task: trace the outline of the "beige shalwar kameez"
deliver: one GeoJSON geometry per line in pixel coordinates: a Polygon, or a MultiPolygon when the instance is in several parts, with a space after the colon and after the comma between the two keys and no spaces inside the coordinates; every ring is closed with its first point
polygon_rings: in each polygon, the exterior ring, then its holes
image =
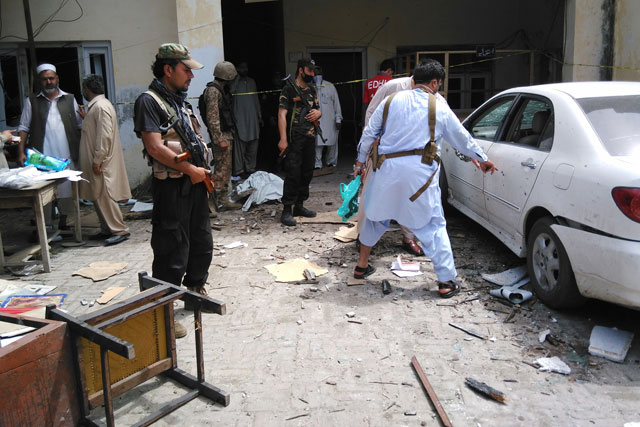
{"type": "Polygon", "coordinates": [[[103,233],[118,235],[128,234],[129,230],[125,224],[117,201],[129,199],[131,195],[124,159],[115,109],[109,100],[103,95],[98,95],[90,101],[83,123],[80,147],[80,164],[83,176],[89,183],[81,181],[80,194],[83,199],[94,200],[103,233]],[[100,165],[101,174],[94,173],[93,164],[100,165]]]}

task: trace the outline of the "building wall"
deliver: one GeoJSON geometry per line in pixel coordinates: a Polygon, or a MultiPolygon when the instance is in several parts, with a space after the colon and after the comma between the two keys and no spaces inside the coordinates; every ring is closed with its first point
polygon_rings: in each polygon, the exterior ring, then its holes
{"type": "MultiPolygon", "coordinates": [[[[305,53],[308,47],[336,47],[353,46],[366,48],[368,77],[375,75],[380,62],[386,58],[395,56],[397,47],[406,46],[443,46],[495,44],[505,40],[520,29],[524,30],[533,46],[560,49],[562,40],[562,20],[563,8],[557,6],[563,0],[540,0],[535,2],[504,0],[494,0],[489,7],[487,2],[456,0],[399,0],[392,2],[381,0],[366,0],[352,1],[328,0],[315,3],[283,0],[286,58],[291,53],[300,52],[305,53]],[[556,12],[558,21],[552,26],[556,12]]],[[[520,37],[510,48],[526,48],[520,37]]],[[[287,72],[295,72],[295,62],[288,61],[287,72]]]]}
{"type": "Polygon", "coordinates": [[[615,68],[613,71],[614,80],[640,81],[640,31],[637,24],[640,23],[640,3],[636,0],[617,0],[614,55],[616,66],[625,68],[615,68]]]}
{"type": "MultiPolygon", "coordinates": [[[[203,70],[194,72],[195,76],[189,91],[189,96],[196,97],[202,92],[207,81],[211,80],[213,65],[222,58],[223,47],[220,4],[220,0],[111,0],[107,1],[82,1],[83,17],[70,23],[54,22],[48,25],[35,39],[36,44],[46,42],[62,42],[105,41],[110,43],[116,92],[116,102],[127,170],[132,189],[142,183],[150,175],[150,170],[141,154],[142,144],[133,131],[133,102],[147,87],[153,78],[150,68],[160,44],[168,42],[182,42],[190,48],[194,57],[207,67],[203,70]]],[[[2,35],[15,35],[26,39],[26,28],[21,0],[4,0],[2,4],[2,35]]],[[[37,28],[58,7],[59,3],[43,0],[31,0],[30,4],[33,27],[37,28]]],[[[80,12],[74,2],[69,2],[55,18],[66,20],[76,18],[80,12]]],[[[27,43],[20,42],[25,48],[27,43]]]]}

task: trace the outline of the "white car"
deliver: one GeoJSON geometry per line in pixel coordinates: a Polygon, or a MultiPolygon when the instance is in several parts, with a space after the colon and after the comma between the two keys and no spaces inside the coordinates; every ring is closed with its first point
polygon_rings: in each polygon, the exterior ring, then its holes
{"type": "Polygon", "coordinates": [[[486,228],[518,256],[526,258],[533,289],[539,298],[550,307],[561,308],[579,305],[589,297],[640,309],[640,82],[584,82],[542,85],[509,89],[491,98],[469,116],[463,124],[499,169],[494,175],[483,174],[469,162],[461,161],[455,150],[445,143],[441,153],[444,171],[440,176],[441,190],[448,203],[486,228]]]}

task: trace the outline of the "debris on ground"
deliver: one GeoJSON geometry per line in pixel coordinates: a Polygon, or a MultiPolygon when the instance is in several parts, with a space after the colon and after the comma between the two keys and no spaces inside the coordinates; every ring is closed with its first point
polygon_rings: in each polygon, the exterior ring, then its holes
{"type": "Polygon", "coordinates": [[[591,333],[588,351],[591,355],[602,357],[615,362],[622,363],[625,359],[634,337],[633,333],[614,328],[610,328],[602,326],[594,326],[591,333]]]}
{"type": "Polygon", "coordinates": [[[326,274],[328,270],[320,267],[315,263],[299,258],[294,260],[286,261],[281,263],[271,264],[264,267],[271,274],[276,277],[276,282],[286,283],[291,282],[296,282],[306,280],[304,276],[304,270],[307,269],[313,271],[316,276],[320,276],[326,274]]]}
{"type": "Polygon", "coordinates": [[[388,280],[384,279],[381,283],[381,286],[383,294],[386,295],[392,292],[392,288],[388,280]]]}
{"type": "Polygon", "coordinates": [[[400,255],[398,255],[396,260],[392,263],[391,267],[391,271],[397,276],[402,278],[418,276],[423,274],[420,270],[420,264],[416,262],[407,261],[403,261],[400,255]]]}
{"type": "Polygon", "coordinates": [[[113,263],[108,261],[100,261],[91,263],[88,267],[82,268],[72,273],[72,277],[76,275],[91,279],[95,282],[105,280],[110,277],[125,271],[128,265],[128,262],[117,262],[113,263]]]}
{"type": "Polygon", "coordinates": [[[434,390],[431,385],[427,378],[416,357],[414,355],[411,360],[412,365],[421,382],[421,383],[429,398],[435,408],[438,415],[444,427],[451,427],[452,425],[434,390]]]}
{"type": "Polygon", "coordinates": [[[356,226],[341,226],[337,232],[333,235],[334,239],[338,240],[344,243],[348,243],[354,241],[358,238],[358,232],[356,226]]]}
{"type": "Polygon", "coordinates": [[[570,375],[571,371],[569,366],[559,358],[556,356],[551,357],[539,358],[533,362],[539,366],[539,371],[544,372],[554,372],[566,375],[570,375]]]}
{"type": "MultiPolygon", "coordinates": [[[[279,176],[263,171],[257,171],[252,174],[244,181],[236,186],[234,191],[236,195],[249,194],[247,199],[242,207],[242,211],[247,212],[253,204],[259,205],[271,200],[278,200],[282,198],[284,181],[279,176]]],[[[240,199],[243,197],[237,197],[240,199]]]]}
{"type": "Polygon", "coordinates": [[[527,276],[527,271],[526,266],[522,265],[499,273],[491,274],[481,274],[481,277],[485,280],[491,283],[495,284],[499,286],[510,286],[514,285],[527,276]]]}
{"type": "Polygon", "coordinates": [[[95,301],[99,304],[106,304],[125,289],[125,287],[111,287],[103,291],[103,295],[95,301]]]}
{"type": "Polygon", "coordinates": [[[491,387],[485,383],[474,379],[470,377],[465,378],[465,382],[468,386],[474,390],[479,392],[484,395],[489,397],[492,399],[504,404],[506,399],[506,397],[503,392],[497,390],[491,387]]]}
{"type": "Polygon", "coordinates": [[[461,326],[454,323],[449,323],[449,325],[466,333],[475,337],[485,340],[487,340],[487,338],[485,335],[470,329],[461,326]]]}

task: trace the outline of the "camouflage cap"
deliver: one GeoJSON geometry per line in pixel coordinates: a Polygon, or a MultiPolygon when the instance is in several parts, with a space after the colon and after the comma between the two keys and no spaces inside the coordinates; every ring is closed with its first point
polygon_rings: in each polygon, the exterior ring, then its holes
{"type": "Polygon", "coordinates": [[[187,47],[181,44],[171,43],[166,43],[161,45],[156,55],[156,59],[174,59],[179,60],[190,69],[201,69],[205,67],[200,63],[191,58],[190,53],[187,47]]]}

